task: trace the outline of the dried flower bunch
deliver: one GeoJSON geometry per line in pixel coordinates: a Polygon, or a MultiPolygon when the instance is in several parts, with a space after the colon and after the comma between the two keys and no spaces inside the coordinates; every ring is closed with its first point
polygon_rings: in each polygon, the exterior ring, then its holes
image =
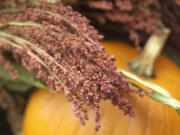
{"type": "Polygon", "coordinates": [[[180,11],[180,7],[179,9],[180,4],[179,0],[171,0],[173,1],[165,0],[84,0],[86,1],[78,0],[64,0],[64,3],[68,4],[72,4],[75,8],[79,7],[81,12],[84,12],[87,16],[95,18],[100,22],[102,23],[109,22],[120,22],[122,25],[124,30],[129,32],[130,36],[130,39],[134,40],[136,44],[138,44],[140,40],[142,34],[140,33],[146,33],[148,34],[155,33],[159,34],[159,28],[163,25],[170,28],[173,36],[172,41],[177,44],[177,42],[180,43],[179,37],[180,31],[180,29],[178,29],[179,25],[180,17],[179,13],[180,11]],[[91,13],[90,11],[86,9],[90,9],[91,13]],[[83,7],[87,7],[88,8],[83,8],[83,7]]]}
{"type": "MultiPolygon", "coordinates": [[[[22,3],[14,13],[4,10],[0,11],[0,61],[11,73],[14,78],[18,77],[17,72],[13,70],[13,67],[10,60],[5,57],[5,52],[11,52],[14,60],[22,64],[25,68],[34,73],[37,73],[37,77],[46,80],[47,85],[58,92],[63,92],[67,99],[74,104],[74,109],[76,114],[80,119],[83,126],[88,118],[88,111],[87,107],[90,107],[95,113],[95,121],[99,123],[100,117],[99,111],[100,109],[99,102],[102,100],[111,100],[113,104],[117,106],[124,111],[124,113],[133,117],[132,106],[123,95],[122,92],[137,92],[137,90],[130,88],[124,77],[121,73],[116,72],[117,69],[114,63],[115,58],[109,55],[99,41],[103,38],[93,27],[89,25],[89,21],[78,13],[73,11],[69,6],[65,7],[60,4],[41,3],[40,5],[29,6],[22,3]]],[[[101,126],[97,124],[96,131],[101,126]]]]}

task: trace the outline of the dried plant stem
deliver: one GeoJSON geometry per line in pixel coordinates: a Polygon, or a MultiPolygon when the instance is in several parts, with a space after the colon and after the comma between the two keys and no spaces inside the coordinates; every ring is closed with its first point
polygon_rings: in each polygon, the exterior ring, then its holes
{"type": "MultiPolygon", "coordinates": [[[[170,107],[176,110],[179,116],[180,116],[180,101],[179,101],[172,97],[170,93],[165,89],[159,86],[158,85],[151,82],[142,80],[133,74],[126,71],[122,69],[118,69],[117,72],[122,72],[126,77],[139,83],[145,86],[150,89],[153,93],[143,91],[143,94],[147,95],[147,96],[156,101],[160,103],[170,107]]],[[[131,83],[132,85],[133,86],[141,89],[140,87],[135,84],[131,83]]]]}
{"type": "Polygon", "coordinates": [[[153,71],[154,65],[155,62],[157,58],[160,54],[170,33],[170,30],[167,28],[162,28],[161,31],[161,35],[152,34],[146,43],[144,48],[140,56],[135,60],[130,63],[130,68],[138,74],[142,75],[143,76],[148,78],[153,77],[155,76],[153,71]]]}
{"type": "Polygon", "coordinates": [[[22,22],[18,22],[10,21],[11,22],[4,23],[0,23],[0,29],[6,26],[10,26],[8,25],[13,26],[30,26],[41,27],[41,25],[33,22],[31,21],[22,22]]]}

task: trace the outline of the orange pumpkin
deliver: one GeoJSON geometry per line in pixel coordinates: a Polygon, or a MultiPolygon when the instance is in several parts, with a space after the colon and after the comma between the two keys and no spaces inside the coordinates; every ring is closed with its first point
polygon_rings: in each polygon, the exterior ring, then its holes
{"type": "MultiPolygon", "coordinates": [[[[62,95],[50,92],[46,90],[37,90],[32,96],[29,101],[25,113],[24,118],[23,129],[24,135],[96,135],[161,135],[180,135],[180,118],[177,114],[176,111],[153,100],[145,96],[141,98],[134,94],[128,96],[130,100],[133,104],[134,110],[136,117],[131,119],[129,116],[124,116],[122,112],[116,107],[112,105],[107,101],[101,103],[101,123],[102,127],[101,127],[99,132],[95,132],[94,129],[95,124],[94,119],[92,114],[90,115],[90,119],[86,125],[87,126],[82,126],[79,121],[75,116],[71,108],[71,104],[66,101],[62,95]]],[[[157,60],[155,64],[155,68],[156,78],[150,79],[148,80],[158,84],[166,89],[176,98],[180,101],[180,78],[180,70],[173,62],[166,58],[161,55],[157,60]]],[[[139,53],[134,48],[123,43],[117,42],[104,42],[103,44],[110,54],[113,54],[117,59],[116,63],[118,67],[128,71],[130,71],[127,63],[137,57],[139,53]]]]}

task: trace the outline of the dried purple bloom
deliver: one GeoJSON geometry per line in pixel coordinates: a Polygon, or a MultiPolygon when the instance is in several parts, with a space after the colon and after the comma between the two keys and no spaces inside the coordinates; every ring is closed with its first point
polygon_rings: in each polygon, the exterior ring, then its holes
{"type": "MultiPolygon", "coordinates": [[[[20,62],[27,69],[32,72],[37,73],[37,78],[45,78],[47,85],[58,92],[63,92],[68,101],[72,102],[74,105],[74,110],[83,125],[88,119],[88,115],[87,106],[93,109],[95,113],[95,121],[98,123],[100,119],[99,108],[100,110],[99,102],[102,100],[111,100],[113,104],[117,106],[124,111],[124,113],[133,117],[132,106],[124,96],[123,97],[122,91],[127,92],[138,92],[134,89],[131,89],[121,73],[116,72],[116,66],[114,63],[114,58],[109,55],[99,41],[103,38],[93,27],[89,25],[89,21],[78,13],[73,11],[69,6],[65,7],[60,4],[54,4],[44,3],[34,6],[20,5],[20,12],[11,14],[0,10],[0,20],[1,24],[0,31],[0,48],[1,52],[6,51],[10,51],[16,60],[20,62]]],[[[101,126],[97,125],[96,130],[101,126]]]]}

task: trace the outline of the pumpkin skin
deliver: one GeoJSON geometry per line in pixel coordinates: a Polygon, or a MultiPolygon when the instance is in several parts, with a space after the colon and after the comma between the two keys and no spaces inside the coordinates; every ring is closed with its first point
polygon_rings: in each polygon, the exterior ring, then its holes
{"type": "MultiPolygon", "coordinates": [[[[114,106],[108,101],[103,101],[101,104],[101,124],[102,126],[98,132],[94,131],[95,124],[94,119],[92,112],[90,114],[90,119],[85,126],[81,125],[78,118],[76,118],[72,110],[72,105],[66,101],[62,95],[50,92],[46,90],[37,90],[31,97],[27,105],[24,117],[23,129],[24,135],[180,135],[180,118],[177,114],[176,111],[153,100],[145,96],[140,98],[135,94],[128,95],[129,100],[132,102],[134,111],[136,116],[133,118],[124,115],[118,108],[114,106]]],[[[166,58],[161,55],[157,60],[155,64],[155,68],[156,78],[150,79],[148,80],[158,84],[166,89],[176,98],[180,101],[180,78],[180,70],[173,62],[166,58]]],[[[116,63],[118,67],[126,70],[130,71],[127,63],[129,62],[139,55],[139,52],[132,47],[120,42],[104,42],[103,44],[110,54],[113,54],[117,59],[116,63]]]]}

